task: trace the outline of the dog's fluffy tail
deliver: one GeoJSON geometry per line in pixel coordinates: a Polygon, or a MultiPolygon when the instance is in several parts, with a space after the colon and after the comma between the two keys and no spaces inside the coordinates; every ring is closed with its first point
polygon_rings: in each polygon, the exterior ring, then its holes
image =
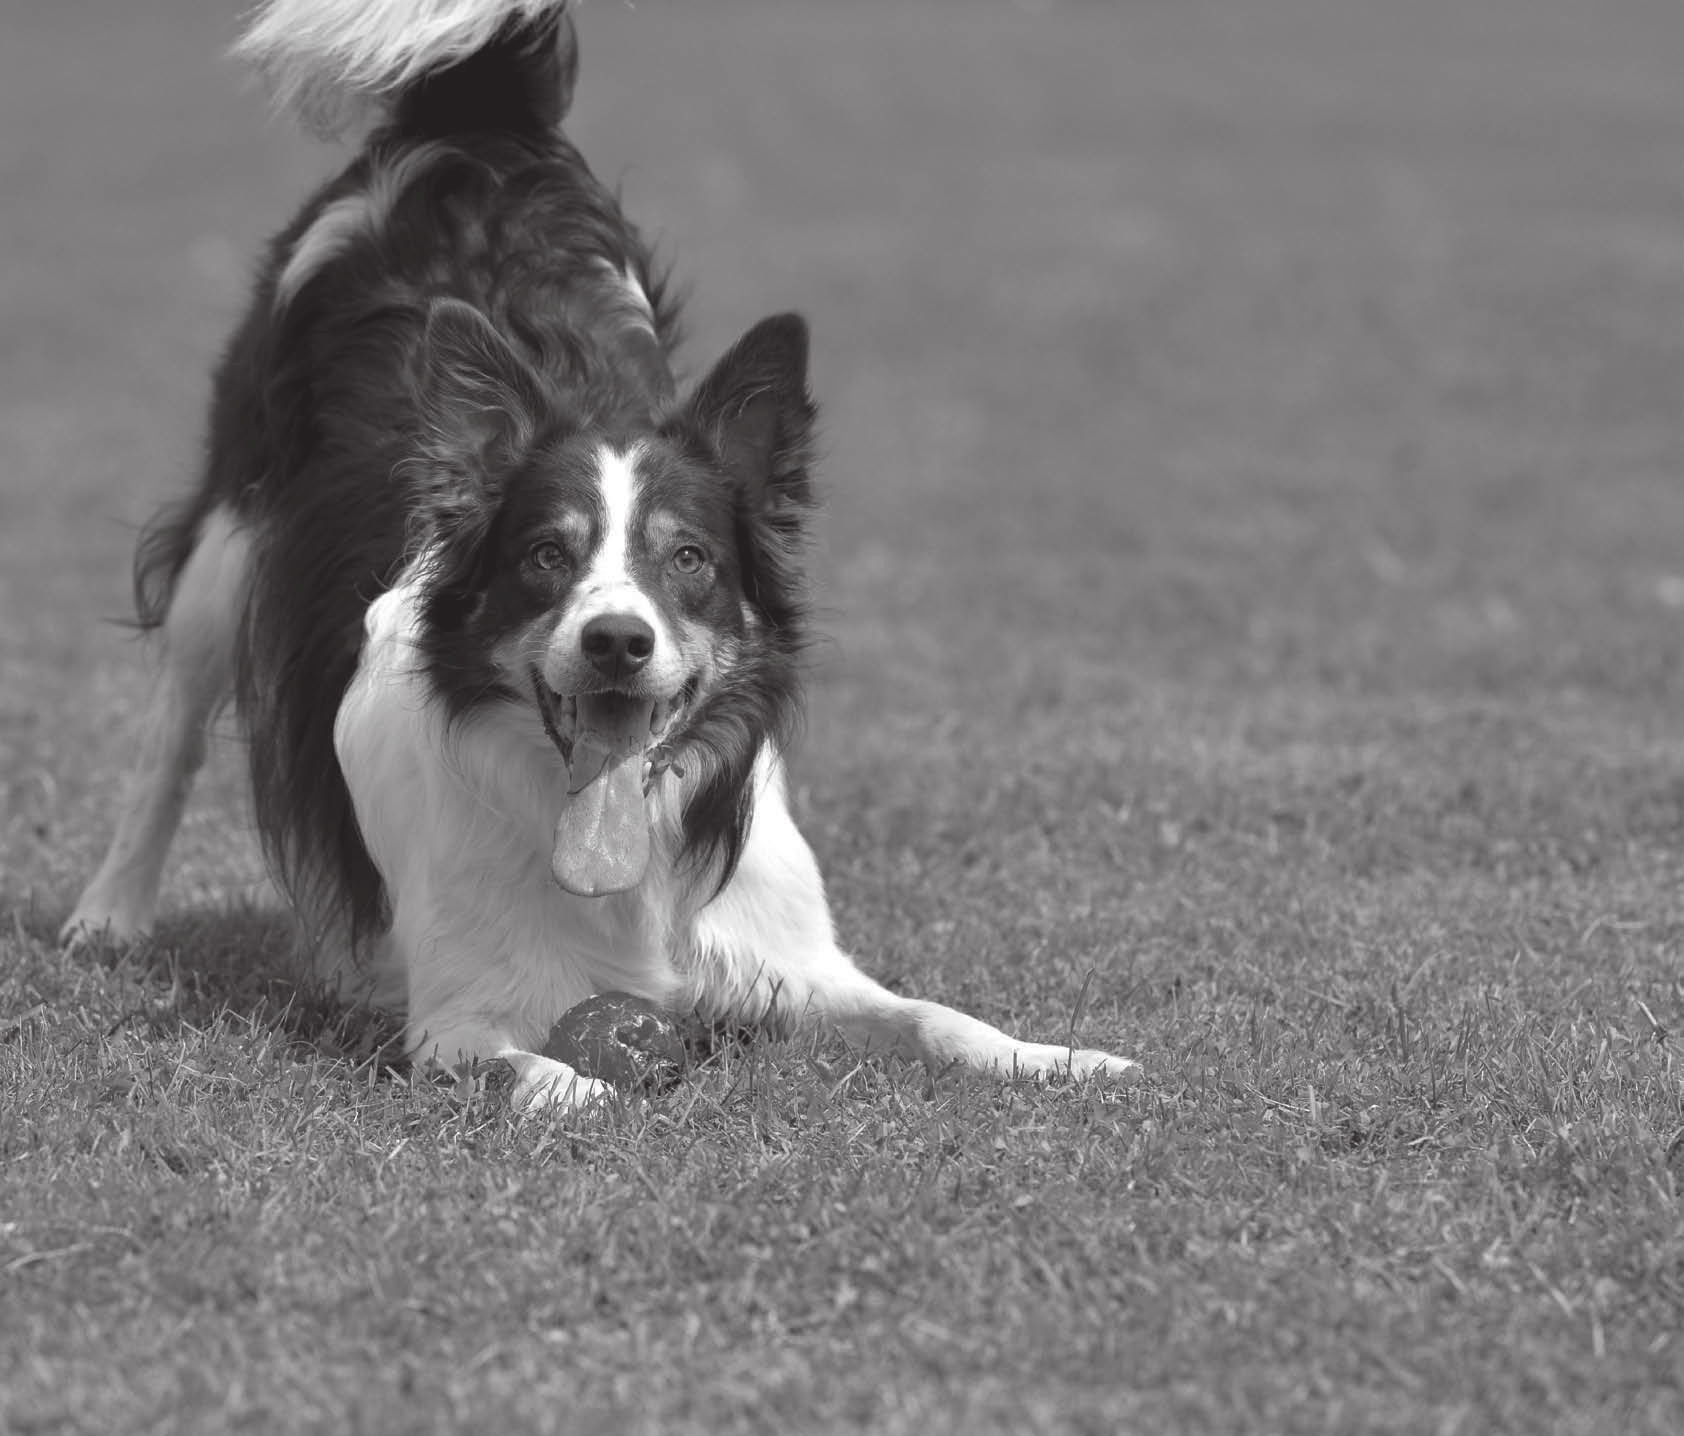
{"type": "Polygon", "coordinates": [[[553,128],[567,112],[577,63],[568,0],[262,0],[253,22],[234,52],[262,73],[280,107],[299,116],[309,128],[329,136],[371,118],[389,118],[401,128],[436,136],[462,130],[553,128]]]}

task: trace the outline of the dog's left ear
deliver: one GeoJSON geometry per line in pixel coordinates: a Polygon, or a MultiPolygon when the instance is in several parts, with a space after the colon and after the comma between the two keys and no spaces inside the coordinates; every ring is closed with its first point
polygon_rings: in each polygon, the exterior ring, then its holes
{"type": "Polygon", "coordinates": [[[791,520],[812,504],[809,470],[816,411],[807,387],[808,327],[800,314],[784,313],[760,321],[724,355],[697,388],[684,411],[684,423],[741,486],[749,508],[770,516],[785,512],[791,520]]]}
{"type": "Polygon", "coordinates": [[[436,299],[428,311],[419,354],[418,409],[422,419],[421,448],[428,461],[456,476],[477,479],[516,457],[533,439],[549,406],[544,383],[479,309],[458,299],[436,299]]]}
{"type": "Polygon", "coordinates": [[[480,310],[460,300],[446,298],[430,305],[418,355],[416,389],[419,455],[438,483],[437,502],[427,511],[428,533],[412,536],[412,542],[431,545],[434,568],[429,586],[428,621],[436,629],[449,632],[471,614],[492,550],[491,540],[502,484],[508,468],[532,443],[551,405],[543,382],[480,310]]]}

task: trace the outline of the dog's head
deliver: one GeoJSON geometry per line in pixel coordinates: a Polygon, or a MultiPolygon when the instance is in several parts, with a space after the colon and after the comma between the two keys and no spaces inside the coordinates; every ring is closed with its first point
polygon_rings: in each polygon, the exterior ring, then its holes
{"type": "Polygon", "coordinates": [[[649,851],[645,790],[670,772],[682,790],[682,858],[723,885],[735,866],[752,809],[751,774],[761,744],[786,738],[799,710],[797,659],[804,640],[804,589],[799,559],[813,500],[807,468],[815,413],[806,384],[807,331],[795,314],[766,319],[729,351],[688,398],[659,410],[598,400],[576,413],[475,309],[444,300],[429,318],[419,380],[422,462],[440,479],[423,618],[432,683],[455,718],[488,703],[522,705],[569,770],[568,794],[557,820],[553,869],[563,888],[589,896],[622,890],[640,881],[649,851]]]}

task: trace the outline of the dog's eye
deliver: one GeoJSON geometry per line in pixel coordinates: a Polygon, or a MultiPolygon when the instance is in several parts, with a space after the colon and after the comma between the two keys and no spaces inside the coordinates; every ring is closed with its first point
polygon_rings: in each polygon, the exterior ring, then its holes
{"type": "Polygon", "coordinates": [[[567,557],[562,545],[553,540],[543,540],[533,545],[528,554],[529,561],[537,569],[548,572],[560,570],[567,566],[567,557]]]}
{"type": "Polygon", "coordinates": [[[694,574],[701,570],[707,562],[707,557],[704,551],[696,545],[686,544],[675,550],[671,562],[675,570],[682,574],[694,574]]]}

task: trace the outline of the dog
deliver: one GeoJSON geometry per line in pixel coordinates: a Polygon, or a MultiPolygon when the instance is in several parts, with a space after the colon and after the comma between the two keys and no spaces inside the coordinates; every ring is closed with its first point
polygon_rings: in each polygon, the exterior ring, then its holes
{"type": "Polygon", "coordinates": [[[202,481],[144,532],[134,561],[138,619],[160,636],[162,659],[142,753],[105,860],[64,926],[67,940],[139,941],[152,924],[161,869],[216,713],[231,694],[247,744],[256,826],[321,974],[349,997],[403,1014],[405,1051],[421,1069],[449,1072],[499,1057],[514,1067],[517,1108],[568,1108],[603,1097],[605,1085],[538,1051],[564,1011],[606,989],[783,1034],[809,1022],[923,1063],[1050,1078],[1125,1077],[1136,1064],[1105,1052],[1019,1041],[973,1016],[888,992],[838,947],[817,864],[790,815],[782,754],[798,721],[808,618],[802,556],[815,506],[806,322],[787,312],[758,322],[685,394],[674,379],[679,308],[648,247],[561,131],[578,68],[568,0],[269,0],[238,47],[265,72],[279,100],[318,127],[370,122],[361,150],[268,245],[249,307],[216,369],[202,481]]]}

